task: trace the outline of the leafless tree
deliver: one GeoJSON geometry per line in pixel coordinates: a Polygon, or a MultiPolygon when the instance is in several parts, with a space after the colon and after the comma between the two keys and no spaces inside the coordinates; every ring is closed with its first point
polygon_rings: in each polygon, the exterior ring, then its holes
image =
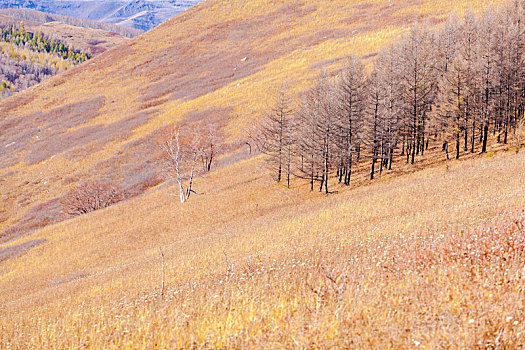
{"type": "Polygon", "coordinates": [[[337,176],[340,183],[349,184],[354,165],[364,159],[371,159],[370,179],[374,179],[376,173],[392,169],[394,154],[400,149],[399,156],[406,156],[406,162],[414,164],[416,156],[421,155],[429,148],[429,142],[442,142],[444,152],[449,160],[449,145],[453,145],[456,159],[464,152],[473,152],[480,144],[482,153],[487,151],[490,126],[498,142],[507,142],[508,135],[519,136],[525,114],[525,32],[523,24],[525,0],[513,0],[503,7],[488,10],[479,17],[469,10],[462,20],[453,14],[440,30],[432,31],[423,25],[415,25],[405,37],[379,52],[371,72],[367,74],[358,58],[350,57],[338,76],[334,77],[324,71],[313,88],[302,95],[302,103],[292,118],[278,118],[284,114],[282,106],[272,111],[271,127],[263,127],[261,147],[269,154],[279,182],[284,171],[290,174],[290,165],[295,157],[295,175],[309,180],[312,191],[316,181],[320,182],[319,190],[328,193],[329,177],[337,176]]]}
{"type": "Polygon", "coordinates": [[[342,72],[342,76],[335,88],[337,115],[336,123],[339,130],[338,145],[340,149],[340,162],[338,171],[339,182],[342,182],[344,176],[344,184],[349,186],[351,177],[355,154],[356,149],[359,148],[362,142],[363,120],[366,100],[366,77],[362,63],[355,57],[349,57],[346,61],[345,66],[342,72]]]}
{"type": "Polygon", "coordinates": [[[372,160],[371,164],[370,179],[373,180],[375,175],[377,161],[379,156],[381,132],[380,125],[382,98],[383,98],[382,89],[380,78],[376,69],[375,68],[367,82],[369,93],[369,95],[366,121],[367,123],[367,137],[366,141],[370,148],[370,156],[372,160]]]}
{"type": "Polygon", "coordinates": [[[477,95],[477,107],[480,111],[480,133],[481,131],[480,139],[482,146],[481,152],[485,153],[487,150],[489,127],[493,121],[496,108],[494,96],[496,81],[496,57],[494,53],[494,49],[496,42],[496,19],[494,9],[490,8],[482,14],[479,30],[480,50],[478,70],[476,75],[479,79],[479,89],[477,95]]]}
{"type": "Polygon", "coordinates": [[[329,189],[328,185],[331,172],[334,168],[334,162],[337,157],[338,151],[336,140],[336,122],[337,104],[335,90],[335,85],[330,82],[328,77],[323,73],[319,79],[318,86],[321,96],[319,109],[320,113],[318,117],[316,130],[318,142],[316,146],[316,152],[320,157],[319,161],[321,165],[320,191],[324,190],[325,194],[329,194],[329,189]]]}
{"type": "Polygon", "coordinates": [[[191,128],[198,134],[198,146],[199,152],[198,156],[201,160],[203,172],[207,172],[211,171],[212,165],[217,155],[223,151],[223,146],[222,139],[220,134],[219,127],[216,123],[201,123],[191,128]]]}
{"type": "Polygon", "coordinates": [[[175,178],[178,185],[180,202],[183,203],[187,201],[192,193],[196,193],[192,188],[198,157],[201,151],[199,147],[199,136],[186,129],[176,126],[172,126],[167,131],[164,137],[162,146],[165,153],[166,159],[167,172],[169,176],[175,178]]]}
{"type": "Polygon", "coordinates": [[[396,46],[390,46],[380,52],[376,61],[375,68],[375,73],[380,83],[380,90],[379,92],[382,96],[378,99],[381,101],[380,108],[380,113],[381,117],[379,122],[380,132],[380,175],[384,168],[391,169],[393,160],[394,152],[398,147],[399,140],[404,136],[402,112],[403,104],[400,98],[401,94],[401,83],[402,79],[401,72],[397,58],[398,52],[396,46]]]}
{"type": "Polygon", "coordinates": [[[319,141],[318,122],[321,112],[321,100],[323,97],[320,85],[316,86],[304,94],[302,100],[302,104],[295,116],[297,128],[295,131],[296,135],[296,145],[298,162],[297,173],[298,177],[306,178],[310,183],[310,190],[313,191],[314,187],[314,183],[318,178],[318,173],[320,168],[319,141]]]}
{"type": "Polygon", "coordinates": [[[290,183],[293,137],[292,133],[291,118],[293,114],[290,97],[288,96],[287,87],[283,84],[280,89],[277,100],[272,109],[261,121],[257,128],[255,139],[258,147],[261,152],[267,156],[267,163],[274,175],[276,182],[280,182],[285,177],[288,187],[290,183]]]}
{"type": "MultiPolygon", "coordinates": [[[[464,104],[467,99],[467,69],[464,62],[460,57],[456,57],[451,63],[448,70],[443,75],[440,81],[440,87],[437,102],[436,114],[440,120],[441,131],[444,138],[444,142],[447,147],[452,138],[455,143],[455,158],[459,160],[461,145],[461,137],[465,123],[465,119],[467,112],[467,106],[464,104]]],[[[446,148],[447,154],[448,158],[448,148],[446,148]]]]}
{"type": "Polygon", "coordinates": [[[463,119],[464,151],[467,152],[469,148],[468,145],[470,138],[470,153],[475,152],[476,134],[479,119],[479,109],[476,107],[477,103],[477,97],[479,86],[479,81],[477,77],[479,62],[479,46],[478,29],[479,25],[475,14],[471,11],[467,11],[464,18],[461,32],[459,36],[459,42],[458,49],[456,53],[457,58],[463,67],[464,71],[465,86],[463,105],[464,110],[463,119]]]}
{"type": "Polygon", "coordinates": [[[427,126],[428,120],[428,112],[433,101],[436,85],[436,53],[433,49],[434,42],[432,34],[428,28],[416,25],[412,29],[410,33],[400,42],[400,66],[403,70],[402,78],[402,82],[401,98],[404,103],[404,116],[407,122],[408,146],[411,152],[411,163],[413,164],[415,160],[415,156],[423,153],[426,147],[427,126]]]}

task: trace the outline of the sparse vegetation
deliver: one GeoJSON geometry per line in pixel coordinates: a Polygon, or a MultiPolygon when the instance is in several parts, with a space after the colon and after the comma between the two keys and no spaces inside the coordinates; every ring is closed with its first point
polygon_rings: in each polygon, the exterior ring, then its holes
{"type": "Polygon", "coordinates": [[[63,208],[63,212],[67,215],[71,217],[89,213],[101,209],[106,208],[119,202],[126,198],[126,194],[122,187],[112,182],[93,181],[93,182],[86,183],[69,192],[62,201],[63,208]]]}
{"type": "MultiPolygon", "coordinates": [[[[377,53],[392,39],[410,35],[410,22],[422,19],[444,28],[449,10],[480,6],[499,1],[397,1],[309,0],[295,1],[231,0],[226,7],[221,1],[209,0],[180,17],[84,65],[0,103],[0,185],[2,189],[0,207],[0,289],[0,347],[19,349],[34,348],[174,348],[519,348],[525,344],[523,265],[524,151],[514,155],[512,127],[507,146],[490,123],[486,154],[478,157],[483,147],[481,119],[475,119],[475,152],[471,154],[472,118],[468,113],[467,151],[464,147],[465,132],[460,129],[460,160],[454,159],[458,128],[466,119],[449,118],[453,108],[436,108],[443,101],[451,101],[452,92],[434,100],[431,112],[420,105],[417,120],[430,123],[398,134],[398,117],[407,118],[406,92],[400,95],[396,80],[372,78],[397,75],[396,61],[377,53]],[[292,173],[311,181],[290,181],[290,189],[275,184],[264,172],[266,156],[252,154],[243,143],[249,126],[276,105],[267,92],[276,90],[285,78],[295,113],[290,121],[300,120],[305,129],[292,153],[292,173]],[[207,194],[179,204],[176,181],[159,184],[156,174],[162,131],[174,124],[184,130],[180,136],[191,141],[199,126],[216,123],[227,146],[220,152],[207,141],[206,151],[196,157],[196,167],[203,175],[195,178],[195,188],[207,194]],[[60,222],[54,214],[66,190],[98,178],[116,179],[138,196],[119,204],[60,222]],[[441,141],[448,140],[452,157],[444,166],[441,141]],[[326,196],[307,189],[319,187],[339,195],[326,196]],[[448,121],[440,131],[431,121],[448,121]],[[328,113],[333,124],[317,117],[328,113]],[[351,51],[356,57],[345,62],[344,56],[351,51]],[[382,64],[372,66],[376,58],[385,58],[382,64]]],[[[455,79],[437,79],[437,87],[455,79]]],[[[495,90],[489,106],[499,99],[495,90]]]]}

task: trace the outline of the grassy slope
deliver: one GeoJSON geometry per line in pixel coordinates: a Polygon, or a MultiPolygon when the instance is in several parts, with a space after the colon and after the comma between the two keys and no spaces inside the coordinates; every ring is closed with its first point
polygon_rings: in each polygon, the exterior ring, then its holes
{"type": "Polygon", "coordinates": [[[477,341],[492,342],[504,326],[504,342],[523,342],[524,323],[508,323],[509,316],[519,321],[524,311],[521,272],[523,255],[507,256],[506,262],[498,258],[448,262],[449,253],[440,248],[453,235],[462,237],[479,225],[485,233],[494,216],[525,206],[525,178],[522,171],[525,155],[504,154],[489,158],[453,163],[448,171],[443,167],[433,168],[326,197],[277,187],[258,171],[259,159],[245,161],[208,175],[195,184],[209,195],[192,199],[187,205],[176,204],[170,188],[151,192],[143,197],[48,228],[19,240],[11,245],[43,239],[47,241],[18,258],[5,260],[0,266],[0,286],[2,293],[0,312],[0,342],[22,348],[30,344],[71,348],[83,344],[106,348],[111,344],[146,344],[145,348],[189,346],[193,340],[202,346],[207,341],[210,346],[249,346],[274,347],[281,342],[287,347],[317,345],[353,345],[361,347],[411,346],[415,340],[431,347],[448,343],[451,347],[472,347],[477,341]],[[162,245],[166,258],[167,285],[164,302],[160,299],[161,265],[158,245],[162,245]],[[348,273],[340,297],[326,275],[332,273],[336,278],[341,271],[348,273]],[[425,264],[428,255],[436,250],[443,261],[432,266],[425,264]]]}
{"type": "Polygon", "coordinates": [[[246,127],[265,110],[275,88],[285,80],[295,93],[309,86],[324,62],[340,64],[340,58],[347,54],[367,55],[374,52],[405,29],[412,20],[424,19],[437,24],[453,10],[461,12],[469,5],[479,8],[493,1],[400,1],[386,4],[382,1],[235,1],[205,1],[155,29],[64,74],[0,103],[0,114],[7,119],[0,126],[5,132],[0,137],[0,180],[4,189],[0,219],[0,231],[22,222],[21,232],[46,225],[47,221],[30,210],[38,203],[43,205],[39,210],[53,206],[44,204],[60,196],[80,179],[102,176],[112,178],[130,187],[154,181],[156,175],[150,164],[156,156],[155,130],[177,120],[200,117],[223,123],[229,143],[243,139],[246,127]],[[34,122],[37,113],[48,113],[38,122],[34,122]],[[63,120],[54,126],[52,120],[63,120]]]}
{"type": "MultiPolygon", "coordinates": [[[[162,187],[108,209],[54,225],[2,246],[20,253],[32,243],[42,243],[0,263],[0,344],[23,348],[30,344],[71,348],[85,344],[97,347],[126,343],[145,344],[145,348],[187,346],[191,341],[212,346],[251,346],[274,347],[281,341],[288,347],[343,345],[365,347],[382,345],[411,346],[417,342],[430,345],[473,346],[478,341],[523,342],[524,324],[513,322],[524,310],[520,270],[522,255],[504,261],[498,257],[477,262],[475,270],[463,262],[424,267],[410,257],[428,253],[430,243],[439,247],[443,238],[478,226],[489,227],[492,217],[525,205],[522,169],[525,155],[505,155],[454,163],[449,171],[439,167],[323,197],[300,188],[288,190],[271,183],[261,170],[260,158],[238,162],[196,180],[197,188],[209,194],[178,205],[171,188],[162,187]],[[166,301],[159,301],[160,263],[158,244],[166,253],[167,277],[166,301]],[[341,271],[347,271],[346,283],[332,282],[327,276],[338,276],[341,271]]],[[[154,155],[126,142],[148,137],[155,129],[194,111],[204,111],[203,116],[222,118],[231,141],[241,138],[243,128],[262,111],[271,86],[278,86],[285,77],[296,92],[309,84],[314,72],[305,69],[310,65],[354,51],[362,55],[373,51],[401,30],[405,14],[411,18],[425,12],[437,17],[451,9],[436,0],[407,5],[388,19],[394,27],[379,30],[379,3],[352,9],[357,3],[333,1],[283,9],[283,2],[264,3],[235,1],[226,5],[208,1],[122,47],[113,50],[85,64],[0,104],[9,120],[27,121],[22,116],[78,101],[86,106],[56,111],[38,120],[56,119],[68,125],[59,136],[86,127],[66,117],[100,109],[87,123],[92,126],[113,123],[140,110],[157,109],[142,125],[119,137],[111,135],[103,145],[95,143],[74,145],[90,152],[82,153],[52,155],[30,165],[32,159],[42,159],[28,145],[20,146],[14,154],[1,153],[4,176],[2,183],[6,216],[3,227],[11,225],[30,210],[21,205],[17,212],[8,212],[23,193],[30,204],[58,196],[75,183],[75,173],[91,176],[100,160],[111,160],[95,171],[131,171],[154,155]],[[349,39],[329,39],[335,30],[318,34],[310,28],[330,28],[335,19],[352,18],[352,12],[365,11],[353,23],[340,25],[350,32],[366,25],[368,29],[349,39]],[[138,157],[117,158],[137,150],[144,151],[138,157]],[[291,27],[286,33],[275,29],[280,22],[291,27]],[[85,100],[102,95],[101,102],[85,100]],[[206,90],[212,80],[214,91],[206,90]]],[[[468,3],[458,1],[453,4],[461,11],[468,3]]],[[[12,135],[0,136],[7,145],[12,135]]]]}
{"type": "Polygon", "coordinates": [[[99,29],[81,28],[58,22],[51,22],[49,23],[42,23],[35,27],[37,31],[39,27],[42,31],[42,32],[54,38],[64,38],[67,44],[71,45],[75,48],[86,51],[87,49],[95,55],[96,55],[122,44],[128,41],[129,39],[121,35],[99,29]]]}

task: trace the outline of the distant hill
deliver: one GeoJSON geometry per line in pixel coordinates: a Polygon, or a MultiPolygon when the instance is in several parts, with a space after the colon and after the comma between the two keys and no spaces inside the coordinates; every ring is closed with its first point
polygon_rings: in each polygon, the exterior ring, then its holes
{"type": "MultiPolygon", "coordinates": [[[[141,30],[148,30],[152,28],[201,1],[202,0],[136,0],[132,1],[124,0],[94,0],[90,1],[78,0],[66,0],[62,1],[50,0],[39,1],[25,0],[8,0],[0,3],[0,8],[9,9],[27,9],[36,10],[52,14],[64,15],[72,17],[122,25],[141,30]]],[[[107,28],[99,28],[107,30],[107,28]]]]}
{"type": "Polygon", "coordinates": [[[89,20],[79,19],[67,16],[50,14],[32,10],[16,9],[4,9],[0,11],[0,27],[4,27],[14,25],[19,25],[22,21],[27,31],[36,33],[39,29],[46,35],[58,40],[64,41],[68,45],[80,50],[88,51],[95,55],[105,51],[110,48],[123,43],[129,38],[139,35],[142,31],[137,29],[89,20]]]}
{"type": "Polygon", "coordinates": [[[101,53],[128,40],[125,36],[116,33],[116,31],[133,36],[141,32],[140,30],[86,20],[81,20],[65,16],[52,15],[30,10],[0,10],[0,65],[0,98],[4,98],[14,94],[72,67],[88,58],[101,53]],[[13,36],[13,28],[18,29],[22,26],[27,34],[13,36]],[[107,30],[93,28],[98,27],[106,27],[107,30]],[[56,48],[62,44],[60,51],[56,48]],[[39,35],[38,40],[35,35],[39,35]]]}
{"type": "Polygon", "coordinates": [[[7,16],[17,19],[42,23],[58,22],[77,27],[93,29],[99,29],[108,32],[112,32],[128,38],[134,37],[142,33],[142,30],[119,25],[92,20],[56,14],[27,9],[9,8],[7,9],[0,9],[0,15],[7,16]]]}

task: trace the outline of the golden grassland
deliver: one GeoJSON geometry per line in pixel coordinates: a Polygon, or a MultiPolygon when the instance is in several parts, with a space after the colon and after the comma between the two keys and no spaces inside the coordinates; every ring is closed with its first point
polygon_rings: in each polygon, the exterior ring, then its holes
{"type": "Polygon", "coordinates": [[[299,181],[291,190],[270,182],[261,168],[260,158],[243,161],[198,179],[195,186],[208,194],[194,197],[186,204],[178,204],[173,188],[161,187],[135,199],[38,231],[9,245],[40,239],[48,241],[0,264],[0,344],[5,348],[206,348],[407,347],[516,347],[525,343],[524,296],[524,222],[525,192],[524,154],[499,153],[490,158],[484,157],[444,165],[350,189],[338,188],[338,195],[309,194],[299,181]],[[160,294],[162,272],[159,245],[166,256],[166,289],[160,294]]]}
{"type": "Polygon", "coordinates": [[[77,27],[63,23],[57,22],[49,22],[47,23],[40,23],[30,28],[26,28],[27,30],[31,29],[35,31],[39,29],[45,34],[53,38],[67,38],[66,43],[73,46],[75,49],[84,50],[84,51],[89,50],[95,55],[119,45],[126,43],[129,39],[123,36],[100,29],[84,28],[77,27]]]}
{"type": "MultiPolygon", "coordinates": [[[[342,64],[342,57],[352,54],[365,56],[373,53],[408,29],[411,23],[420,20],[433,24],[439,23],[455,10],[461,15],[469,6],[479,11],[491,4],[502,4],[504,0],[465,1],[362,1],[358,0],[296,1],[244,0],[224,1],[214,0],[201,3],[151,31],[16,96],[0,103],[1,117],[14,120],[39,112],[98,97],[105,98],[98,117],[84,122],[81,127],[110,124],[143,111],[151,112],[154,116],[123,139],[117,138],[96,147],[91,143],[81,143],[75,148],[91,155],[84,161],[65,156],[59,152],[42,162],[31,164],[26,161],[29,149],[17,150],[17,163],[3,169],[2,173],[17,172],[2,183],[7,198],[14,198],[27,189],[23,182],[41,179],[50,185],[45,189],[31,189],[31,200],[14,210],[11,205],[0,207],[0,215],[9,218],[0,222],[0,231],[17,224],[36,205],[62,195],[70,186],[64,186],[63,178],[91,178],[102,162],[117,162],[115,154],[130,152],[129,146],[131,142],[150,137],[154,131],[175,121],[186,119],[189,113],[212,111],[217,108],[230,109],[222,121],[227,141],[233,143],[245,137],[247,128],[266,111],[277,88],[285,81],[294,95],[310,87],[322,68],[335,69],[342,64]]],[[[9,133],[4,146],[10,143],[9,133]]],[[[152,152],[143,159],[151,159],[152,152]]]]}
{"type": "MultiPolygon", "coordinates": [[[[525,342],[523,279],[524,176],[525,154],[498,153],[435,166],[436,152],[430,152],[413,167],[395,164],[396,171],[370,184],[364,171],[354,179],[352,188],[332,187],[339,193],[326,196],[308,192],[305,183],[294,180],[292,190],[272,183],[259,157],[233,163],[196,179],[195,188],[207,195],[193,196],[187,204],[179,205],[174,189],[163,183],[142,195],[109,208],[49,226],[0,246],[0,261],[6,249],[20,252],[0,262],[0,348],[315,348],[340,347],[373,348],[440,347],[463,348],[498,346],[517,347],[525,342]],[[166,288],[161,296],[161,246],[166,258],[166,288]],[[23,251],[32,241],[41,243],[23,251]],[[412,172],[431,163],[434,167],[412,172]]],[[[310,86],[323,65],[336,70],[345,54],[369,55],[400,35],[414,19],[438,23],[453,10],[463,13],[469,5],[479,9],[503,1],[312,1],[207,1],[137,38],[1,103],[2,117],[11,120],[100,96],[105,100],[97,116],[67,130],[68,134],[89,126],[108,126],[138,112],[153,111],[153,116],[124,137],[111,139],[101,146],[93,143],[80,144],[74,149],[86,151],[81,159],[58,153],[34,164],[27,161],[31,148],[17,149],[16,162],[0,169],[0,231],[15,224],[37,204],[58,197],[91,176],[96,176],[115,155],[132,153],[129,143],[151,136],[155,130],[196,113],[230,108],[223,122],[229,143],[243,139],[246,128],[266,110],[274,89],[286,81],[295,95],[310,86]],[[22,205],[16,206],[21,196],[27,197],[22,205]]],[[[159,149],[150,148],[143,158],[151,159],[159,149]]]]}

